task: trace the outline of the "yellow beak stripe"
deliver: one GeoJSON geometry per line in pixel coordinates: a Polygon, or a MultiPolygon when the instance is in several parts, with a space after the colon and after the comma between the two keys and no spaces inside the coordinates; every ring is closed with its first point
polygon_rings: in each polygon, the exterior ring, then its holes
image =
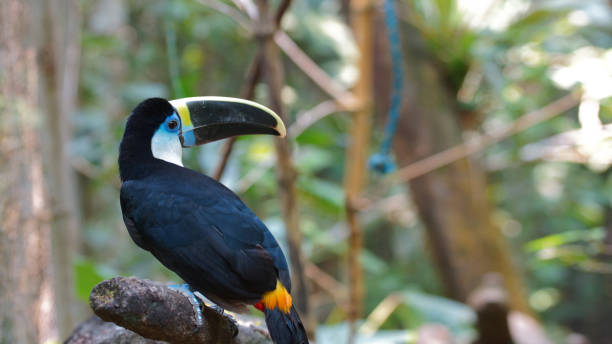
{"type": "Polygon", "coordinates": [[[182,124],[183,128],[191,128],[193,125],[190,116],[190,112],[187,105],[186,101],[183,99],[177,99],[179,100],[174,100],[169,102],[176,108],[181,119],[182,124]]]}
{"type": "Polygon", "coordinates": [[[277,280],[276,289],[272,291],[265,293],[262,298],[261,302],[266,309],[273,309],[277,308],[285,313],[289,313],[292,306],[292,300],[291,296],[285,288],[280,281],[277,280]]]}

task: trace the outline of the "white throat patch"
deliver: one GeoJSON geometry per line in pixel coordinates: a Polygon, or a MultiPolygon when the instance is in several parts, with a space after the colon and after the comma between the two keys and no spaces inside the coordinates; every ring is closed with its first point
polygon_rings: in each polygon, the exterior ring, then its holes
{"type": "Polygon", "coordinates": [[[163,160],[176,165],[183,166],[182,161],[182,148],[179,137],[176,133],[172,133],[160,128],[154,134],[151,140],[151,147],[152,153],[155,158],[163,160]]]}

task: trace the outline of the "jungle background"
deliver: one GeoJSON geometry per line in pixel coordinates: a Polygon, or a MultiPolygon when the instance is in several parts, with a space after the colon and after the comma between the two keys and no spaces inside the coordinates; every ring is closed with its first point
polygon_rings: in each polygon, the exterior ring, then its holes
{"type": "Polygon", "coordinates": [[[612,3],[602,0],[402,0],[391,3],[398,20],[399,40],[390,39],[383,1],[365,0],[249,1],[199,0],[1,0],[0,11],[0,343],[49,343],[63,341],[77,324],[89,317],[88,296],[95,283],[119,275],[176,282],[180,279],[131,242],[120,216],[117,152],[127,115],[141,100],[155,96],[170,98],[203,95],[246,97],[270,106],[285,116],[289,137],[282,142],[268,137],[243,137],[184,151],[185,166],[220,177],[261,218],[280,241],[293,269],[295,301],[316,342],[415,342],[432,331],[462,343],[477,339],[478,290],[493,290],[494,298],[533,320],[522,323],[515,343],[612,343],[612,126],[612,24],[612,3]],[[391,158],[398,168],[384,175],[368,167],[368,159],[386,143],[385,132],[393,90],[401,95],[391,158]],[[392,49],[400,49],[401,61],[392,64],[392,49]]]}

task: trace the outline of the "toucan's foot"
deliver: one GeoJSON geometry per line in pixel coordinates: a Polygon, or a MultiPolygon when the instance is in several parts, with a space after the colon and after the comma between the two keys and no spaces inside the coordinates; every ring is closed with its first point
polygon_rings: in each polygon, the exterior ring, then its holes
{"type": "Polygon", "coordinates": [[[215,304],[212,304],[211,307],[212,308],[216,311],[222,315],[226,314],[225,313],[223,308],[215,304]]]}
{"type": "Polygon", "coordinates": [[[193,332],[194,333],[199,331],[203,324],[202,312],[200,306],[198,299],[195,293],[200,294],[199,292],[193,292],[188,284],[183,284],[179,285],[172,285],[168,286],[168,287],[181,293],[186,296],[193,307],[194,312],[196,319],[196,327],[193,332]]]}
{"type": "MultiPolygon", "coordinates": [[[[228,313],[222,313],[220,314],[224,314],[226,318],[230,321],[233,333],[234,338],[238,333],[238,323],[234,316],[233,316],[228,313]]],[[[220,310],[223,312],[223,309],[220,310]]]]}
{"type": "Polygon", "coordinates": [[[198,291],[194,291],[193,293],[195,297],[197,297],[202,304],[207,305],[210,303],[212,303],[211,301],[198,291]]]}
{"type": "Polygon", "coordinates": [[[198,291],[193,292],[193,293],[199,300],[202,303],[206,306],[213,309],[214,310],[222,315],[225,314],[224,309],[213,302],[207,298],[198,291]]]}
{"type": "Polygon", "coordinates": [[[231,313],[225,313],[225,309],[218,305],[213,302],[197,291],[193,291],[194,295],[199,299],[199,301],[207,307],[221,316],[227,319],[231,322],[231,326],[235,337],[238,332],[238,323],[234,317],[231,313]]]}

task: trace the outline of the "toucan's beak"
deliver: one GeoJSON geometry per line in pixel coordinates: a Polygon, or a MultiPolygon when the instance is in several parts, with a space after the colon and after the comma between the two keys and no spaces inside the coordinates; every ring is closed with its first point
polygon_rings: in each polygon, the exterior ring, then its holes
{"type": "Polygon", "coordinates": [[[249,134],[268,134],[283,137],[287,134],[284,124],[278,115],[266,107],[254,102],[237,98],[221,97],[193,97],[173,100],[169,101],[179,114],[182,124],[180,137],[183,148],[203,144],[228,137],[249,134]]]}

